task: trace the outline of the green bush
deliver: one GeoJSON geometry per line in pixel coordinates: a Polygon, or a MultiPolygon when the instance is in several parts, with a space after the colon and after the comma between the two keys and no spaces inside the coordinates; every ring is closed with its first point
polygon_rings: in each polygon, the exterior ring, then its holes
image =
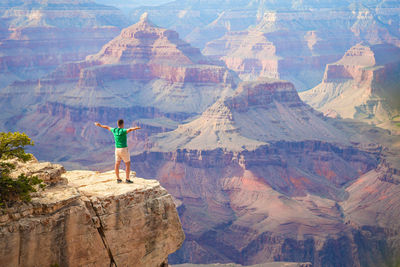
{"type": "Polygon", "coordinates": [[[27,176],[23,173],[16,179],[11,178],[10,174],[13,169],[15,169],[15,165],[5,160],[7,160],[16,158],[25,162],[31,159],[32,155],[25,152],[24,147],[28,145],[35,145],[25,133],[13,132],[0,132],[0,207],[7,206],[8,203],[15,201],[20,201],[29,202],[31,199],[30,193],[36,192],[36,187],[37,185],[42,188],[46,185],[42,184],[42,180],[35,176],[27,176]]]}

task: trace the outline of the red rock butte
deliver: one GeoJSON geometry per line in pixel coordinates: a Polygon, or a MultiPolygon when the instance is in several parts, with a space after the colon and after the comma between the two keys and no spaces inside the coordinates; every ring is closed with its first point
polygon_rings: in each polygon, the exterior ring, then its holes
{"type": "Polygon", "coordinates": [[[348,144],[348,138],[323,119],[320,114],[301,101],[292,83],[286,81],[271,79],[262,79],[255,82],[242,82],[232,95],[221,98],[209,108],[203,112],[201,116],[185,124],[181,124],[176,130],[160,134],[150,138],[154,144],[153,151],[173,151],[177,149],[190,149],[207,150],[219,148],[228,149],[232,151],[252,150],[273,141],[293,141],[316,140],[348,144]]]}
{"type": "MultiPolygon", "coordinates": [[[[86,61],[91,62],[92,65],[107,65],[107,72],[112,72],[114,76],[119,75],[123,78],[131,78],[141,80],[149,80],[157,78],[161,78],[173,82],[190,82],[213,83],[220,83],[226,81],[227,71],[219,62],[211,60],[201,54],[200,50],[181,40],[177,32],[170,30],[158,27],[149,20],[146,13],[142,15],[139,22],[123,30],[120,35],[115,38],[103,47],[99,53],[87,57],[86,61]],[[120,67],[128,63],[131,66],[120,67]],[[114,64],[120,66],[109,66],[114,64]]],[[[101,69],[95,71],[102,73],[101,69]]]]}
{"type": "Polygon", "coordinates": [[[351,118],[372,123],[380,127],[392,130],[394,132],[399,132],[399,128],[396,124],[395,118],[400,114],[400,78],[399,74],[400,70],[400,48],[390,44],[379,44],[373,45],[365,43],[359,43],[348,50],[341,59],[326,66],[324,77],[321,83],[314,88],[308,91],[300,93],[302,99],[316,109],[322,111],[325,115],[333,117],[351,118]]]}

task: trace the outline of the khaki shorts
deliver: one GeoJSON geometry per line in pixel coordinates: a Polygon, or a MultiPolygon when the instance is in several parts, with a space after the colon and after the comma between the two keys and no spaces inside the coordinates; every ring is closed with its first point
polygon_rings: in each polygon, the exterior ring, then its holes
{"type": "Polygon", "coordinates": [[[124,147],[126,148],[115,148],[115,160],[116,162],[120,162],[121,160],[122,159],[125,163],[130,162],[130,155],[128,149],[128,147],[124,147]]]}

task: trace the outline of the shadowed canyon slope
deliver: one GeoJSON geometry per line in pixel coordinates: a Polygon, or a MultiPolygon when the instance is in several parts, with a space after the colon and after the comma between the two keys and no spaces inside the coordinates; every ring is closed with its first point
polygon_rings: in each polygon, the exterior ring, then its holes
{"type": "Polygon", "coordinates": [[[396,121],[400,116],[400,48],[388,44],[370,45],[360,43],[349,50],[339,61],[327,65],[323,80],[320,84],[311,90],[300,93],[302,99],[315,108],[323,112],[329,116],[347,118],[352,118],[374,123],[382,127],[399,131],[400,129],[396,121]]]}
{"type": "Polygon", "coordinates": [[[390,169],[381,163],[382,147],[375,144],[368,144],[369,140],[363,137],[356,137],[312,109],[300,100],[292,84],[277,80],[242,83],[235,94],[219,100],[197,119],[180,126],[174,131],[160,134],[150,138],[153,146],[150,150],[133,157],[138,174],[148,173],[158,179],[182,204],[179,211],[187,238],[182,249],[169,258],[174,262],[235,262],[243,264],[253,264],[277,260],[304,262],[310,261],[316,266],[355,266],[390,266],[395,262],[398,249],[395,244],[399,224],[390,221],[397,216],[397,199],[398,185],[383,176],[397,177],[397,169],[390,169]],[[379,204],[371,205],[375,201],[372,197],[368,211],[360,206],[368,196],[368,191],[376,197],[384,195],[379,204]],[[368,220],[383,211],[378,222],[368,220]],[[372,257],[364,258],[364,253],[372,253],[372,257]],[[375,249],[377,242],[382,245],[375,249]],[[372,250],[367,252],[364,246],[372,250]]]}
{"type": "Polygon", "coordinates": [[[5,0],[0,3],[0,25],[1,29],[0,40],[0,89],[16,80],[35,79],[48,73],[64,62],[82,60],[89,54],[95,53],[107,42],[117,35],[122,27],[127,25],[126,19],[118,9],[97,4],[95,2],[86,0],[72,1],[51,0],[45,1],[31,0],[25,1],[5,0]]]}

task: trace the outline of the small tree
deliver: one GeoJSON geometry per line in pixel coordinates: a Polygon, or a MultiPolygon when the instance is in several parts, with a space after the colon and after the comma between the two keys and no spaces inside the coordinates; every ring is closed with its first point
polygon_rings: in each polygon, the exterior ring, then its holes
{"type": "Polygon", "coordinates": [[[43,188],[45,186],[42,182],[42,180],[35,176],[27,176],[23,173],[16,179],[11,178],[10,175],[11,171],[15,169],[15,165],[4,160],[16,158],[25,162],[31,159],[32,155],[25,152],[24,147],[28,145],[34,146],[33,142],[25,133],[13,132],[0,132],[0,207],[7,206],[7,203],[14,201],[23,201],[28,202],[31,200],[30,193],[36,192],[35,186],[38,185],[43,188]]]}

